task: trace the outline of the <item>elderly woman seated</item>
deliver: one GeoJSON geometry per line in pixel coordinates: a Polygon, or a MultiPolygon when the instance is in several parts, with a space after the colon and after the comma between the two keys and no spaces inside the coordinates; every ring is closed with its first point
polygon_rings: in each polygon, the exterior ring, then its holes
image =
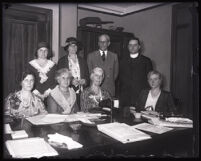
{"type": "Polygon", "coordinates": [[[13,93],[10,93],[6,99],[5,104],[5,114],[8,115],[12,116],[16,118],[28,117],[39,114],[46,114],[47,112],[45,109],[44,105],[40,98],[33,93],[32,94],[32,90],[34,86],[35,77],[34,76],[30,71],[25,71],[24,73],[23,71],[21,82],[21,90],[18,91],[13,93]]]}
{"type": "Polygon", "coordinates": [[[150,86],[151,89],[149,89],[141,91],[141,92],[138,99],[136,103],[136,110],[139,111],[146,111],[144,110],[154,111],[165,114],[172,114],[176,112],[176,110],[174,102],[172,97],[170,93],[166,91],[161,89],[162,81],[162,74],[157,71],[154,70],[149,72],[147,78],[148,78],[148,82],[150,86]]]}
{"type": "Polygon", "coordinates": [[[62,68],[57,71],[56,70],[55,78],[58,84],[50,93],[50,94],[47,99],[48,111],[49,113],[68,114],[74,113],[78,111],[78,106],[76,100],[76,94],[74,90],[74,89],[69,87],[72,76],[70,71],[66,68],[62,68]]]}
{"type": "Polygon", "coordinates": [[[97,67],[93,69],[90,75],[90,81],[91,79],[90,86],[91,87],[86,88],[81,94],[80,102],[81,106],[81,111],[86,112],[90,112],[94,110],[95,109],[100,109],[99,104],[100,101],[108,99],[111,99],[111,97],[109,93],[100,87],[101,84],[104,78],[104,73],[102,69],[98,67],[97,67]]]}

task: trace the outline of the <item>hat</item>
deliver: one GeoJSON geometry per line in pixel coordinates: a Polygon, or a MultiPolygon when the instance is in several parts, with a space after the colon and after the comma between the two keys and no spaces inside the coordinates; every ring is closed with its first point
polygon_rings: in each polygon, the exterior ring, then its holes
{"type": "Polygon", "coordinates": [[[49,50],[49,46],[48,43],[44,42],[40,42],[39,44],[38,42],[37,50],[43,47],[48,48],[49,50]]]}
{"type": "Polygon", "coordinates": [[[81,19],[80,18],[79,24],[80,22],[80,26],[86,26],[88,24],[94,24],[99,25],[103,24],[114,23],[113,21],[100,21],[102,20],[98,17],[86,17],[81,19]]]}
{"type": "Polygon", "coordinates": [[[79,49],[80,47],[80,42],[74,37],[70,37],[66,39],[64,50],[68,50],[66,49],[72,44],[76,44],[79,49]]]}

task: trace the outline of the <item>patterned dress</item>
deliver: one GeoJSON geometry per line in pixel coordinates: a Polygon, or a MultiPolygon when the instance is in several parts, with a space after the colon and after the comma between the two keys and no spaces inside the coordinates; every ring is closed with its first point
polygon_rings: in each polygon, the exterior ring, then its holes
{"type": "Polygon", "coordinates": [[[81,94],[80,101],[81,108],[81,111],[86,112],[87,112],[94,108],[99,108],[99,105],[98,105],[100,101],[107,99],[111,99],[111,97],[109,93],[110,92],[104,91],[106,90],[101,89],[101,93],[98,95],[97,95],[92,91],[90,87],[86,88],[81,94]]]}
{"type": "Polygon", "coordinates": [[[20,91],[13,93],[9,94],[5,101],[5,114],[8,115],[16,117],[29,117],[40,114],[47,114],[47,112],[43,103],[40,98],[33,93],[32,94],[30,101],[28,104],[23,101],[22,102],[21,95],[21,91],[20,91]]]}

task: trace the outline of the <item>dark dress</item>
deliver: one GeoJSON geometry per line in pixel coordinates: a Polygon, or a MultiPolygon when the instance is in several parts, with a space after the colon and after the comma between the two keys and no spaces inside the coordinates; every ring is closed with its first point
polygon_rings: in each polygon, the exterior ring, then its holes
{"type": "Polygon", "coordinates": [[[146,89],[150,86],[149,85],[147,81],[147,75],[149,71],[153,70],[152,64],[151,60],[147,57],[140,54],[137,58],[124,57],[120,62],[120,76],[119,74],[120,82],[120,104],[122,107],[135,105],[137,99],[141,91],[141,90],[146,89]]]}
{"type": "Polygon", "coordinates": [[[33,60],[28,63],[28,69],[33,72],[36,78],[35,79],[34,87],[35,87],[34,89],[38,91],[43,95],[48,89],[53,89],[55,86],[56,85],[55,80],[54,78],[56,69],[56,65],[53,61],[49,60],[48,59],[48,64],[44,67],[42,72],[44,72],[47,76],[48,77],[46,81],[41,83],[41,79],[39,70],[40,70],[38,66],[38,65],[35,60],[33,60]]]}
{"type": "MultiPolygon", "coordinates": [[[[155,111],[163,113],[175,113],[176,111],[176,109],[173,98],[172,99],[171,93],[164,90],[161,90],[161,93],[158,99],[155,107],[155,111]]],[[[141,111],[145,110],[145,105],[148,97],[149,91],[149,90],[145,89],[147,90],[142,90],[137,101],[135,106],[137,111],[141,111]]]]}

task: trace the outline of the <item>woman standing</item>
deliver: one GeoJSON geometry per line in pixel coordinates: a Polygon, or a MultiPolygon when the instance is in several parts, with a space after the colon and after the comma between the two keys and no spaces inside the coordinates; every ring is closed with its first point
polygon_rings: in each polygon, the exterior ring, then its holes
{"type": "Polygon", "coordinates": [[[34,93],[40,97],[43,100],[48,96],[52,88],[54,88],[55,85],[54,76],[56,68],[56,66],[54,62],[48,59],[51,57],[48,44],[45,42],[40,42],[38,45],[35,55],[36,57],[36,59],[30,61],[28,65],[28,69],[34,73],[36,77],[35,84],[35,88],[33,92],[34,93]]]}
{"type": "Polygon", "coordinates": [[[64,48],[65,52],[66,50],[66,55],[59,59],[57,66],[57,70],[63,68],[67,68],[71,71],[73,78],[71,82],[71,85],[75,91],[77,95],[77,101],[79,106],[79,100],[81,91],[87,86],[89,78],[88,78],[89,76],[87,64],[85,60],[77,55],[78,52],[80,47],[79,43],[76,38],[72,37],[68,37],[66,41],[66,45],[64,48]]]}

